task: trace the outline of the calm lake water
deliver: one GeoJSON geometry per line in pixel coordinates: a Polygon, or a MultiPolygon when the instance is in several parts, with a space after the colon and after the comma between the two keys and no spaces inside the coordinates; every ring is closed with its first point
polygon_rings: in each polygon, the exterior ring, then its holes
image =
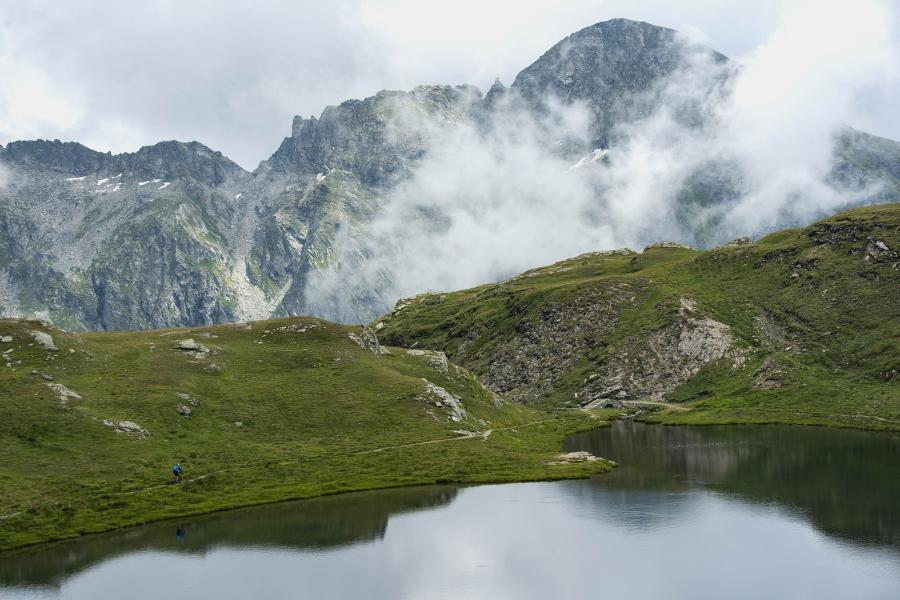
{"type": "Polygon", "coordinates": [[[566,443],[567,450],[585,449],[621,463],[615,473],[586,481],[516,484],[464,488],[436,487],[372,492],[277,505],[151,526],[0,556],[0,598],[392,598],[618,598],[816,598],[900,598],[900,436],[828,429],[789,427],[660,427],[621,421],[609,428],[575,436],[566,443]]]}

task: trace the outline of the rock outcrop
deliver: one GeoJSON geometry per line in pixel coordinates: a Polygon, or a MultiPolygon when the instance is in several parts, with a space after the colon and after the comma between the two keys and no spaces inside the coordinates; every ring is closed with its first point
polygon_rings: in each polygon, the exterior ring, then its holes
{"type": "Polygon", "coordinates": [[[362,348],[378,355],[382,354],[386,354],[390,353],[387,349],[381,346],[377,337],[370,328],[363,326],[359,333],[349,333],[348,337],[362,348]]]}
{"type": "Polygon", "coordinates": [[[64,385],[57,383],[48,383],[44,384],[53,391],[57,395],[58,401],[58,405],[62,408],[67,407],[71,400],[81,400],[82,396],[64,385]]]}
{"type": "Polygon", "coordinates": [[[45,332],[36,330],[32,330],[28,332],[38,344],[46,350],[54,352],[58,350],[51,335],[45,332]]]}
{"type": "Polygon", "coordinates": [[[426,379],[423,379],[425,387],[422,399],[434,405],[435,409],[440,411],[444,411],[444,415],[451,421],[456,422],[462,421],[468,416],[460,398],[452,394],[445,389],[430,382],[426,379]]]}
{"type": "Polygon", "coordinates": [[[703,315],[697,311],[695,303],[682,297],[677,317],[669,324],[644,335],[637,335],[625,341],[618,350],[585,379],[575,396],[580,405],[592,407],[622,407],[622,400],[641,400],[662,401],[678,387],[697,374],[707,364],[720,360],[727,360],[732,369],[739,369],[746,362],[746,352],[737,346],[729,326],[703,315]]]}
{"type": "MultiPolygon", "coordinates": [[[[514,336],[504,341],[488,360],[482,380],[489,389],[512,400],[527,403],[532,402],[555,387],[561,377],[569,371],[585,351],[597,344],[597,340],[609,335],[616,329],[621,311],[635,306],[645,298],[646,290],[642,286],[624,282],[610,286],[592,289],[566,303],[543,306],[536,316],[518,323],[514,336]]],[[[451,358],[466,365],[468,347],[472,344],[464,344],[451,358]]],[[[490,330],[472,331],[471,338],[473,344],[479,337],[495,335],[490,330]]]]}
{"type": "Polygon", "coordinates": [[[149,432],[137,424],[131,421],[123,420],[103,419],[102,423],[106,426],[110,428],[118,434],[135,435],[139,437],[144,438],[149,436],[149,432]]]}

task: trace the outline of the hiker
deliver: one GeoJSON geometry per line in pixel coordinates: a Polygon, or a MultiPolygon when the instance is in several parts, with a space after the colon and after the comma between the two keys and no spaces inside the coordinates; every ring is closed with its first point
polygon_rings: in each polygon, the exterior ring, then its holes
{"type": "Polygon", "coordinates": [[[176,463],[176,465],[172,468],[172,472],[174,476],[175,483],[182,483],[182,469],[180,463],[176,463]]]}

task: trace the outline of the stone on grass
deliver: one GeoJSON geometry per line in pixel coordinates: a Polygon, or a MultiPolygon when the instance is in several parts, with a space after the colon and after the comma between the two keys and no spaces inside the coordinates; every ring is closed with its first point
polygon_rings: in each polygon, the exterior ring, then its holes
{"type": "Polygon", "coordinates": [[[129,434],[136,434],[143,438],[149,435],[149,432],[135,423],[130,421],[124,420],[120,421],[109,419],[103,419],[102,423],[106,426],[112,428],[116,433],[129,434]]]}
{"type": "Polygon", "coordinates": [[[63,385],[58,383],[47,383],[46,386],[55,392],[58,398],[58,405],[61,407],[66,407],[70,400],[78,400],[82,399],[82,396],[63,385]]]}
{"type": "Polygon", "coordinates": [[[45,332],[34,330],[29,331],[29,332],[36,342],[48,351],[57,351],[58,349],[55,345],[52,336],[45,332]]]}

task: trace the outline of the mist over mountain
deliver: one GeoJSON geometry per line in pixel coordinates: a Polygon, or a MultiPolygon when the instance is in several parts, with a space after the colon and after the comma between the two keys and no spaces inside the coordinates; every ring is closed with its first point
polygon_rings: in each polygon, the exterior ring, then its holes
{"type": "MultiPolygon", "coordinates": [[[[506,87],[498,81],[485,94],[473,86],[421,86],[409,91],[388,91],[326,108],[319,117],[295,117],[289,138],[252,173],[199,143],[162,142],[117,156],[58,141],[13,142],[0,150],[0,315],[41,317],[74,329],[123,329],[205,324],[303,314],[350,322],[367,321],[391,307],[398,298],[428,290],[447,290],[485,283],[587,251],[645,244],[665,238],[701,247],[813,220],[839,208],[891,199],[900,188],[900,144],[841,126],[840,117],[858,75],[849,67],[831,66],[835,91],[808,110],[820,72],[797,68],[790,88],[773,88],[774,64],[791,58],[778,54],[778,37],[752,60],[738,64],[672,30],[620,18],[590,26],[557,43],[506,87]],[[780,94],[777,111],[764,93],[780,94]]],[[[846,52],[848,41],[832,40],[830,52],[846,52]]]]}

